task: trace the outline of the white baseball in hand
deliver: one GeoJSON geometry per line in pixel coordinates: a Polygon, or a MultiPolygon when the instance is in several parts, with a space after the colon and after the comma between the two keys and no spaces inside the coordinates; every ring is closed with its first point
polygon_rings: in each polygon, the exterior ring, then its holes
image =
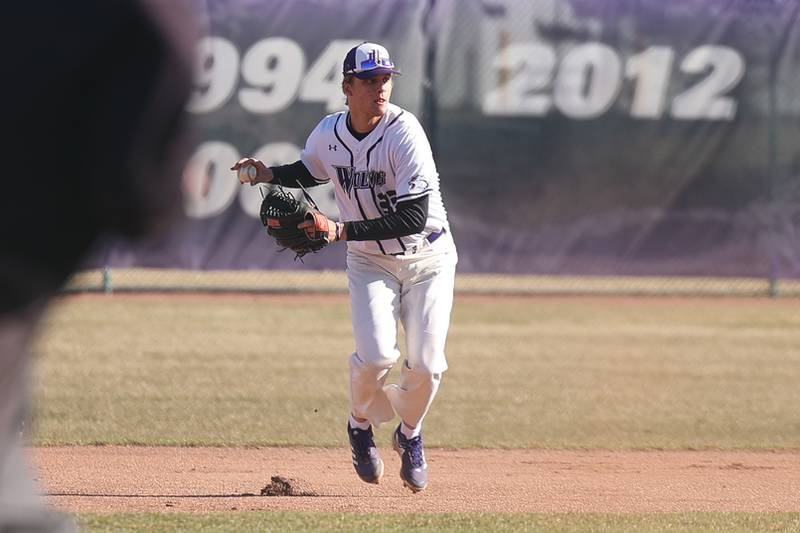
{"type": "Polygon", "coordinates": [[[238,178],[241,183],[252,183],[256,179],[257,175],[257,168],[253,165],[244,165],[238,169],[238,178]]]}

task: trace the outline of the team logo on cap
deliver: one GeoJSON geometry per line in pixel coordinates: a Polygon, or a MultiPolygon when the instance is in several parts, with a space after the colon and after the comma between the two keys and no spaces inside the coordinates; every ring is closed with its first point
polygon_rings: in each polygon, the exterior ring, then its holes
{"type": "Polygon", "coordinates": [[[360,71],[365,71],[374,69],[378,67],[394,68],[394,64],[391,59],[382,57],[381,50],[377,48],[373,48],[367,55],[367,58],[360,63],[360,71]]]}
{"type": "Polygon", "coordinates": [[[387,73],[400,74],[386,49],[382,46],[377,44],[364,42],[350,50],[345,58],[343,74],[363,74],[367,75],[372,71],[380,68],[379,72],[386,71],[387,73]]]}
{"type": "Polygon", "coordinates": [[[376,64],[380,63],[380,51],[376,49],[373,49],[368,55],[368,63],[370,60],[372,64],[376,64]]]}

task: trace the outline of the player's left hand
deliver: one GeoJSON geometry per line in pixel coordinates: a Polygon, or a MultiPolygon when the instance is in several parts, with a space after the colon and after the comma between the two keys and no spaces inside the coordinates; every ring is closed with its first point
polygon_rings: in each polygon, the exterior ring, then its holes
{"type": "Polygon", "coordinates": [[[311,211],[310,218],[298,224],[297,228],[305,231],[309,238],[313,239],[322,237],[326,242],[331,243],[341,239],[341,226],[320,212],[316,211],[311,211]]]}

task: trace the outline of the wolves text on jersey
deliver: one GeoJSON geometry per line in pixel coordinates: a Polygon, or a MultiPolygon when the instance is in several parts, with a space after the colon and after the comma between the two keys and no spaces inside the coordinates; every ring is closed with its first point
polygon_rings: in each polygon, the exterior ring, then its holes
{"type": "Polygon", "coordinates": [[[339,182],[342,188],[350,198],[352,189],[370,189],[376,186],[381,186],[386,184],[386,171],[371,170],[357,171],[353,167],[335,166],[339,182]]]}

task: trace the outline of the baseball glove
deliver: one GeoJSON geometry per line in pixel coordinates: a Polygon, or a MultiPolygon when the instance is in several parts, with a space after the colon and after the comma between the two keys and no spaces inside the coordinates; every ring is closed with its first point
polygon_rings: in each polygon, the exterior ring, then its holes
{"type": "Polygon", "coordinates": [[[300,258],[311,252],[316,252],[329,244],[329,226],[332,222],[323,214],[319,210],[311,197],[304,191],[304,196],[298,199],[278,185],[267,185],[268,192],[263,199],[260,210],[260,218],[268,233],[281,247],[281,251],[288,249],[294,251],[296,255],[295,259],[300,258]],[[297,225],[307,220],[314,221],[314,226],[304,229],[298,229],[297,225]]]}

